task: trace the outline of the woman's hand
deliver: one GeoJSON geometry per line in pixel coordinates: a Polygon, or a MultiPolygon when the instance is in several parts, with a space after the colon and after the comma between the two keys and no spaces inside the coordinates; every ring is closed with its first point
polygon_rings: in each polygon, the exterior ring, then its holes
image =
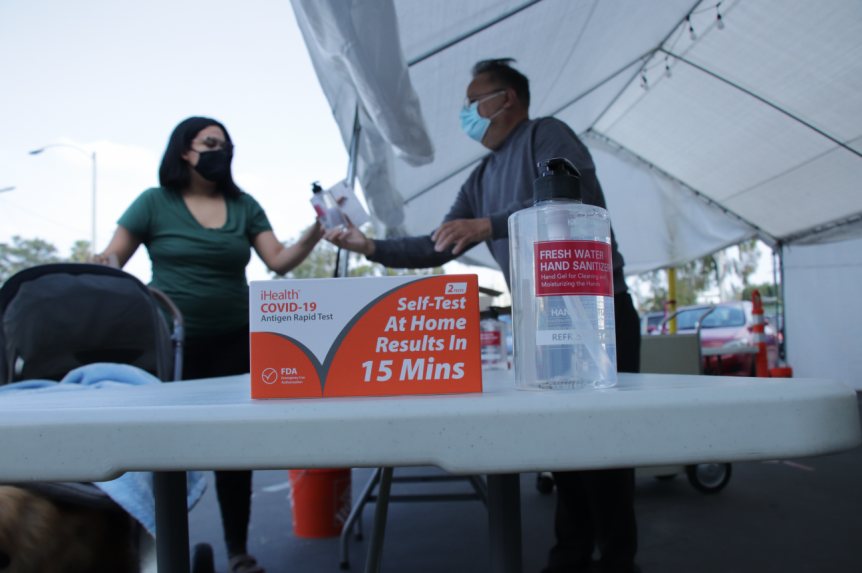
{"type": "Polygon", "coordinates": [[[120,268],[119,259],[116,253],[111,253],[107,254],[103,253],[101,254],[96,254],[89,258],[88,262],[107,266],[118,269],[120,268]]]}
{"type": "Polygon", "coordinates": [[[299,238],[301,243],[315,245],[325,236],[325,229],[318,219],[314,224],[304,231],[303,235],[299,238]]]}
{"type": "Polygon", "coordinates": [[[324,230],[320,222],[316,221],[313,225],[306,229],[296,243],[288,247],[279,242],[272,231],[265,231],[256,235],[253,240],[253,246],[258,255],[268,268],[279,275],[285,275],[291,270],[303,262],[324,235],[324,230]]]}
{"type": "Polygon", "coordinates": [[[118,268],[122,268],[132,256],[140,245],[142,241],[130,233],[127,229],[120,225],[118,226],[110,243],[106,249],[100,254],[95,254],[90,260],[90,262],[118,268]]]}
{"type": "Polygon", "coordinates": [[[368,258],[375,252],[375,245],[373,241],[365,236],[359,229],[351,224],[345,229],[336,229],[328,231],[324,236],[326,240],[340,248],[350,251],[362,254],[368,258]]]}

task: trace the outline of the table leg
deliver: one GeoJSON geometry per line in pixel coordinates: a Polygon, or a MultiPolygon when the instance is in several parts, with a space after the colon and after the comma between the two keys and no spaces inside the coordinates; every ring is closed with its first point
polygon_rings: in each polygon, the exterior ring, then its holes
{"type": "Polygon", "coordinates": [[[393,473],[393,468],[382,468],[377,497],[373,524],[366,563],[366,573],[378,573],[380,568],[388,509],[393,473]]]}
{"type": "Polygon", "coordinates": [[[522,573],[522,548],[520,494],[520,474],[502,474],[500,475],[488,475],[488,500],[489,522],[491,565],[490,569],[491,573],[522,573]]]}
{"type": "Polygon", "coordinates": [[[356,538],[361,540],[361,533],[362,513],[367,503],[380,479],[382,468],[378,468],[374,470],[371,478],[367,483],[355,505],[353,507],[344,525],[340,539],[341,559],[340,568],[344,570],[349,569],[349,565],[348,547],[351,530],[356,526],[356,538]]]}
{"type": "Polygon", "coordinates": [[[159,573],[189,573],[190,567],[188,524],[186,473],[181,471],[174,472],[153,472],[156,519],[156,534],[157,562],[159,573]]]}

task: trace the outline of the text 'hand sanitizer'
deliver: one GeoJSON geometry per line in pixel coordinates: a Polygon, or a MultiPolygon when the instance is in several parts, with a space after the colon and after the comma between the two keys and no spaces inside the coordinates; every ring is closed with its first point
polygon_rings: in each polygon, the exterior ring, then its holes
{"type": "Polygon", "coordinates": [[[515,213],[509,217],[510,265],[513,311],[515,384],[518,389],[568,389],[613,387],[617,383],[610,219],[606,209],[583,204],[580,200],[580,174],[568,160],[559,158],[538,163],[545,171],[534,183],[534,206],[515,213]]]}

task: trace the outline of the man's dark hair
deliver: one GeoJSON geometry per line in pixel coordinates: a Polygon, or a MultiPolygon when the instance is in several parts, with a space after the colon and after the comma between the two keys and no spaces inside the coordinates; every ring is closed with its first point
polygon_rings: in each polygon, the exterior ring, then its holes
{"type": "MultiPolygon", "coordinates": [[[[218,126],[224,131],[227,142],[232,143],[226,128],[219,122],[213,119],[204,117],[191,117],[181,122],[176,128],[171,135],[159,169],[159,180],[161,186],[176,192],[189,187],[191,178],[190,173],[191,165],[180,156],[190,149],[192,141],[200,131],[212,125],[218,126]]],[[[243,192],[234,182],[230,173],[227,178],[217,184],[217,189],[226,197],[238,197],[243,192]]]]}
{"type": "Polygon", "coordinates": [[[509,65],[517,61],[512,58],[484,60],[477,63],[473,66],[472,73],[474,78],[480,74],[487,73],[491,79],[506,88],[510,88],[514,90],[519,101],[525,108],[529,107],[530,100],[529,81],[526,76],[509,65]]]}

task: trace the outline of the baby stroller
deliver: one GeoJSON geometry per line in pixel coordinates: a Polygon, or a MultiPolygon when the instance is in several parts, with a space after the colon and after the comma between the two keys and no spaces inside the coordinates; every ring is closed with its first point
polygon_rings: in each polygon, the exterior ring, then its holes
{"type": "MultiPolygon", "coordinates": [[[[167,296],[156,289],[149,288],[123,270],[95,264],[59,263],[38,266],[23,270],[12,277],[0,288],[0,385],[31,379],[61,380],[70,370],[92,363],[107,362],[132,365],[152,374],[164,382],[180,381],[182,370],[183,320],[180,312],[167,296]],[[173,335],[169,330],[159,303],[173,319],[173,335]]],[[[112,500],[92,484],[30,484],[27,488],[56,501],[102,507],[112,500]]],[[[212,550],[206,543],[195,547],[193,571],[203,573],[214,571],[212,550]]]]}

